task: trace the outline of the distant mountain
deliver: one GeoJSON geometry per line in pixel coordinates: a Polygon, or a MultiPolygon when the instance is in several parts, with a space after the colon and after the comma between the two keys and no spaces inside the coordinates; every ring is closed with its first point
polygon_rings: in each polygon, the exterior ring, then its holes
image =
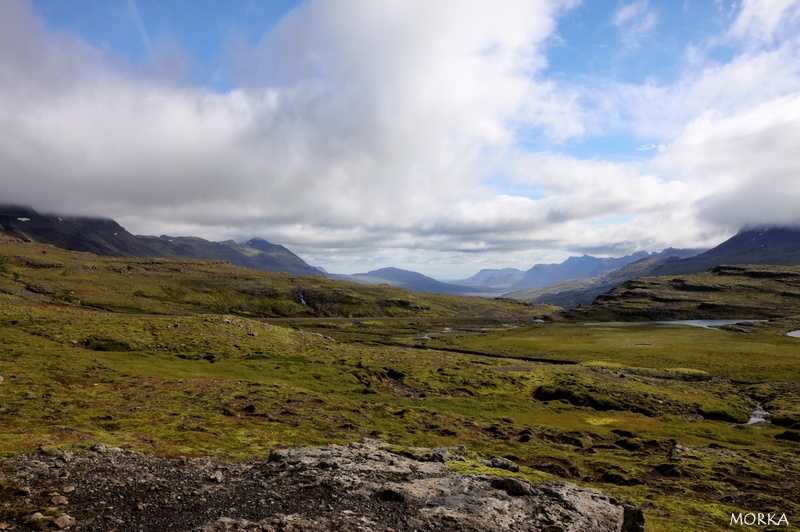
{"type": "Polygon", "coordinates": [[[630,263],[648,257],[647,253],[642,251],[628,256],[617,258],[599,258],[587,255],[579,257],[571,257],[560,264],[536,265],[522,274],[521,278],[509,289],[514,290],[520,290],[545,286],[561,280],[593,277],[617,269],[630,263]]]}
{"type": "Polygon", "coordinates": [[[505,268],[501,269],[482,269],[476,274],[464,280],[456,281],[456,284],[467,286],[478,287],[491,290],[492,289],[503,291],[517,282],[524,272],[515,268],[505,268]]]}
{"type": "Polygon", "coordinates": [[[702,250],[676,250],[671,248],[658,253],[649,253],[642,251],[619,258],[599,258],[588,255],[577,257],[571,257],[559,264],[538,264],[525,271],[509,268],[498,270],[482,270],[475,275],[465,280],[457,281],[459,285],[469,286],[487,291],[514,292],[525,291],[547,286],[561,281],[593,278],[618,269],[635,262],[652,257],[659,258],[665,256],[678,255],[684,258],[698,253],[702,250]]]}
{"type": "Polygon", "coordinates": [[[676,275],[701,272],[720,265],[729,264],[757,264],[796,265],[800,264],[800,227],[761,227],[744,229],[731,238],[716,247],[694,257],[666,263],[653,271],[651,275],[676,275]]]}
{"type": "Polygon", "coordinates": [[[233,241],[215,242],[196,237],[144,236],[133,235],[112,219],[62,216],[41,214],[28,207],[9,205],[0,205],[0,232],[28,241],[49,244],[68,250],[88,252],[107,256],[153,258],[188,258],[225,260],[235,264],[266,271],[285,272],[300,275],[321,275],[320,271],[309,265],[285,247],[255,238],[242,245],[233,241]]]}
{"type": "Polygon", "coordinates": [[[595,277],[562,281],[541,287],[528,290],[513,292],[504,295],[504,297],[532,302],[547,302],[565,308],[572,308],[589,304],[599,295],[628,280],[649,274],[656,267],[661,264],[662,260],[654,258],[647,258],[595,277]]]}
{"type": "Polygon", "coordinates": [[[535,303],[545,302],[566,308],[571,308],[590,304],[599,295],[626,281],[644,276],[652,275],[653,271],[665,264],[695,255],[702,250],[668,248],[660,252],[651,254],[645,258],[628,264],[622,267],[594,277],[579,279],[571,279],[532,289],[504,294],[504,297],[523,300],[535,303]]]}
{"type": "Polygon", "coordinates": [[[414,291],[443,294],[462,295],[476,294],[482,290],[469,287],[441,282],[419,273],[391,267],[350,275],[344,275],[328,274],[332,278],[354,282],[361,284],[386,284],[414,291]]]}
{"type": "Polygon", "coordinates": [[[563,282],[533,290],[514,292],[505,296],[535,303],[546,302],[567,308],[587,305],[616,286],[639,277],[667,277],[705,272],[727,265],[800,265],[800,228],[782,227],[762,227],[741,230],[738,234],[710,250],[688,257],[682,253],[690,250],[666,250],[661,253],[662,260],[654,261],[647,259],[595,278],[563,282]],[[663,258],[663,254],[672,254],[667,258],[663,258]]]}

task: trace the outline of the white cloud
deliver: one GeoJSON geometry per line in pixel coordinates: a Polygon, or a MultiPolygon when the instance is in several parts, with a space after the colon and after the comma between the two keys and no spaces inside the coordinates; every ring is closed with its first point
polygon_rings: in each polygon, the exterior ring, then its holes
{"type": "MultiPolygon", "coordinates": [[[[438,227],[447,232],[478,224],[503,227],[502,199],[492,200],[478,190],[482,160],[515,141],[515,127],[535,128],[557,139],[581,132],[570,95],[561,96],[552,84],[535,80],[545,61],[539,48],[553,30],[554,16],[572,2],[404,2],[389,6],[355,0],[341,3],[309,2],[291,13],[253,49],[241,54],[244,87],[223,95],[144,78],[79,42],[58,42],[44,32],[26,4],[13,1],[4,34],[0,67],[4,82],[0,94],[0,122],[7,133],[0,144],[3,189],[13,191],[8,199],[64,212],[111,215],[153,227],[146,220],[155,218],[171,228],[195,229],[206,237],[223,237],[248,231],[283,238],[286,245],[354,239],[370,245],[378,234],[391,249],[406,231],[415,234],[406,245],[431,249],[424,227],[438,227]]],[[[453,233],[451,248],[473,246],[453,233]]]]}
{"type": "Polygon", "coordinates": [[[708,112],[689,124],[684,132],[657,161],[669,171],[678,173],[685,181],[707,192],[696,200],[698,216],[719,226],[735,229],[743,225],[800,224],[800,160],[797,154],[797,147],[800,140],[800,94],[769,101],[746,111],[728,116],[708,112]]]}
{"type": "Polygon", "coordinates": [[[727,37],[743,42],[749,46],[756,47],[773,44],[778,39],[788,37],[796,37],[796,28],[800,18],[800,2],[796,0],[743,0],[739,14],[727,33],[727,37]]]}
{"type": "MultiPolygon", "coordinates": [[[[313,1],[300,5],[252,47],[241,47],[230,59],[243,85],[223,95],[150,75],[73,38],[46,32],[26,2],[7,0],[0,28],[0,183],[6,199],[66,213],[112,216],[137,233],[193,234],[216,239],[261,236],[284,245],[332,271],[347,271],[350,265],[372,266],[426,264],[436,259],[463,269],[466,256],[483,266],[523,266],[573,250],[604,249],[620,251],[709,244],[739,222],[787,221],[800,203],[790,179],[800,174],[792,148],[800,144],[800,52],[797,2],[745,3],[729,30],[695,46],[676,84],[622,84],[610,79],[593,80],[591,87],[545,78],[546,44],[554,34],[557,17],[575,5],[574,1],[433,2],[313,1]],[[556,148],[566,140],[627,134],[654,161],[614,162],[524,151],[524,138],[533,136],[556,148]],[[518,188],[540,191],[531,198],[503,193],[492,186],[489,176],[518,188]],[[712,59],[721,45],[733,50],[730,60],[712,59]]],[[[659,18],[647,2],[623,4],[613,19],[630,46],[656,27],[659,18]]],[[[184,55],[155,45],[153,63],[184,55]]]]}
{"type": "Polygon", "coordinates": [[[622,33],[623,40],[628,47],[634,47],[638,46],[639,41],[654,29],[658,22],[658,15],[649,5],[647,1],[632,2],[634,3],[622,4],[613,15],[612,22],[622,33]]]}

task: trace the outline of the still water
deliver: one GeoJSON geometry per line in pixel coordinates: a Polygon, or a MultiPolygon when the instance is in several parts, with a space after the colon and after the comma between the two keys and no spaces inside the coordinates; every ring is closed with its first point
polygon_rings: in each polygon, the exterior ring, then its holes
{"type": "Polygon", "coordinates": [[[715,320],[686,320],[664,321],[658,321],[653,323],[662,324],[686,325],[707,328],[714,328],[739,323],[760,322],[768,320],[750,319],[717,319],[715,320]]]}

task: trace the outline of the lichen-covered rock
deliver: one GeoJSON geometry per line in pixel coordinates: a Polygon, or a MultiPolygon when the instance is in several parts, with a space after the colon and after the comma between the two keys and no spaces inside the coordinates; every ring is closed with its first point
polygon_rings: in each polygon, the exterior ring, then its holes
{"type": "Polygon", "coordinates": [[[465,449],[420,449],[398,453],[378,441],[366,440],[355,444],[276,450],[267,459],[244,464],[198,459],[168,459],[96,445],[86,454],[46,451],[2,460],[7,463],[0,471],[17,470],[4,481],[27,488],[28,495],[10,504],[40,505],[44,511],[55,491],[70,488],[68,526],[70,530],[97,531],[157,530],[214,532],[223,531],[311,531],[323,530],[420,531],[535,531],[542,530],[643,532],[644,518],[640,510],[627,506],[596,490],[584,489],[569,483],[548,483],[535,486],[520,478],[456,474],[434,456],[456,459],[464,454],[465,449]]]}

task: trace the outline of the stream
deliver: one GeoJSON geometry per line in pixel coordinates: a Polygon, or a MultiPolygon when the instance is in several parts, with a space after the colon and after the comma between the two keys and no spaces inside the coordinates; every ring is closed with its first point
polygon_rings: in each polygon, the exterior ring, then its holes
{"type": "Polygon", "coordinates": [[[762,407],[759,403],[755,410],[751,412],[751,416],[747,423],[749,425],[761,422],[767,422],[766,417],[770,414],[762,408],[762,407]]]}

